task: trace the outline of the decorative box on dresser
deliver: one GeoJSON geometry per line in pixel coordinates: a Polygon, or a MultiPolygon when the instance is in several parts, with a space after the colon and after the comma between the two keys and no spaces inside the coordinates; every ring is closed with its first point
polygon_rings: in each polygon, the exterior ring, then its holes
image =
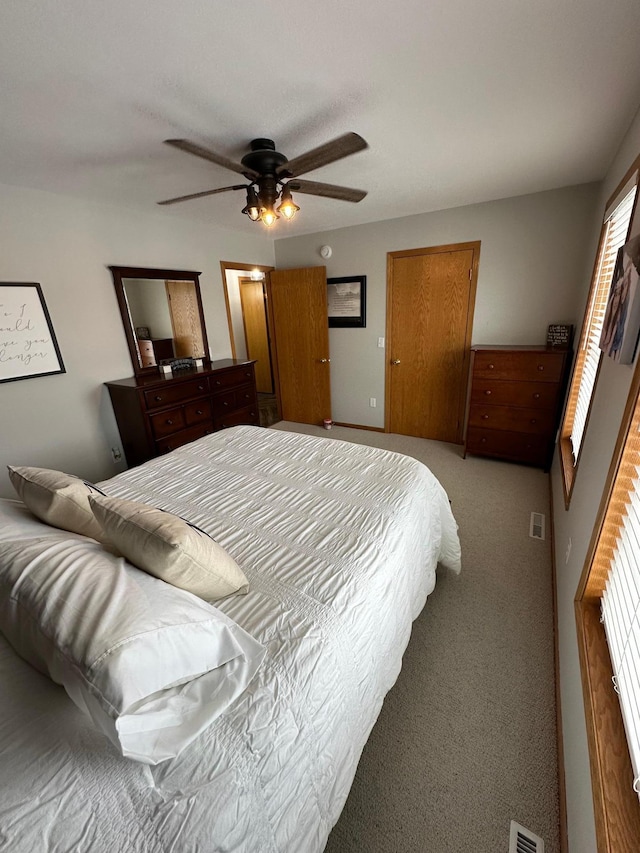
{"type": "Polygon", "coordinates": [[[494,457],[549,469],[551,461],[570,359],[570,349],[554,349],[541,346],[474,346],[471,350],[470,386],[468,396],[464,453],[494,457]]]}
{"type": "Polygon", "coordinates": [[[157,374],[132,377],[105,383],[108,389],[127,461],[130,466],[134,466],[223,428],[241,424],[260,424],[253,361],[224,359],[208,363],[205,367],[183,370],[167,375],[157,374]]]}

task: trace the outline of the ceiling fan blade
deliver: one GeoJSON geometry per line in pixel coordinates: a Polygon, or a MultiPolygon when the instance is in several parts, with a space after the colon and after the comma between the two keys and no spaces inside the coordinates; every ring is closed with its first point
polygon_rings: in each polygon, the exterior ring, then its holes
{"type": "Polygon", "coordinates": [[[225,156],[183,139],[169,139],[164,141],[166,144],[214,163],[228,169],[255,179],[259,177],[258,173],[246,167],[240,163],[236,162],[225,156]]]}
{"type": "Polygon", "coordinates": [[[367,195],[366,191],[319,182],[293,179],[287,184],[293,192],[298,192],[352,202],[359,202],[367,195]]]}
{"type": "Polygon", "coordinates": [[[288,161],[277,170],[277,175],[294,177],[316,169],[367,148],[368,144],[362,137],[352,131],[288,161]]]}
{"type": "Polygon", "coordinates": [[[157,202],[158,205],[168,205],[181,202],[204,197],[228,191],[235,190],[246,189],[248,185],[235,185],[206,191],[199,192],[157,202]]]}

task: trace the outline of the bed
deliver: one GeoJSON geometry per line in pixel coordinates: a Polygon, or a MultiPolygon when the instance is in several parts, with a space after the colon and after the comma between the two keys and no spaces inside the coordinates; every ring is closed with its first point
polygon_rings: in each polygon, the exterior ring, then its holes
{"type": "MultiPolygon", "coordinates": [[[[31,667],[0,636],[0,848],[17,853],[36,851],[146,852],[215,851],[234,853],[320,853],[345,803],[360,755],[386,695],[398,676],[412,625],[434,587],[437,563],[456,573],[461,568],[457,529],[445,491],[426,466],[407,456],[345,442],[256,427],[236,427],[207,437],[97,485],[108,494],[163,507],[209,532],[235,559],[249,579],[250,592],[216,601],[215,605],[265,647],[265,658],[249,685],[222,715],[175,758],[150,766],[120,756],[60,687],[31,667]]],[[[29,513],[17,502],[2,502],[4,527],[18,530],[29,513]]]]}

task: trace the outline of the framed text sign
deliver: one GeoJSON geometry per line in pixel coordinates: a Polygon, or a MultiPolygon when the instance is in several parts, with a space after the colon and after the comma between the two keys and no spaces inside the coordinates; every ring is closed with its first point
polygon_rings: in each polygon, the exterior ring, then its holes
{"type": "Polygon", "coordinates": [[[327,279],[328,323],[329,327],[366,327],[366,276],[347,276],[327,279]]]}
{"type": "Polygon", "coordinates": [[[4,382],[66,372],[40,285],[36,283],[10,283],[0,282],[0,382],[4,382]]]}
{"type": "Polygon", "coordinates": [[[553,348],[564,349],[568,349],[571,345],[573,334],[573,326],[562,324],[552,324],[548,326],[547,339],[547,346],[553,348]]]}

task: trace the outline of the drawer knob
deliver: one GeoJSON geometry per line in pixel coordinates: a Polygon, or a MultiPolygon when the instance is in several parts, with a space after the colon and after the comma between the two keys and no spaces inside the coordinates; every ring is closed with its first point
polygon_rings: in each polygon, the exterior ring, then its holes
{"type": "Polygon", "coordinates": [[[162,397],[161,395],[156,395],[155,397],[155,401],[160,402],[161,402],[163,398],[162,397]]]}
{"type": "Polygon", "coordinates": [[[493,393],[492,392],[491,390],[487,390],[483,393],[485,393],[485,395],[489,396],[493,393]]]}
{"type": "Polygon", "coordinates": [[[488,365],[488,369],[494,369],[494,365],[493,363],[489,363],[488,365]]]}
{"type": "Polygon", "coordinates": [[[482,419],[489,419],[489,415],[487,414],[483,414],[482,417],[482,419]]]}
{"type": "Polygon", "coordinates": [[[222,384],[220,380],[216,380],[215,383],[216,385],[220,386],[222,384]]]}
{"type": "Polygon", "coordinates": [[[205,390],[204,387],[205,386],[201,384],[199,385],[198,386],[198,390],[202,391],[205,390]]]}
{"type": "Polygon", "coordinates": [[[224,401],[223,404],[223,406],[228,407],[229,403],[226,401],[224,401]]]}
{"type": "Polygon", "coordinates": [[[484,436],[482,439],[481,437],[481,443],[486,443],[486,439],[487,440],[484,436]]]}
{"type": "Polygon", "coordinates": [[[196,413],[198,415],[202,415],[203,413],[203,411],[201,410],[197,410],[196,413]]]}
{"type": "Polygon", "coordinates": [[[534,399],[538,399],[540,398],[540,394],[538,393],[534,393],[533,396],[534,399]]]}
{"type": "Polygon", "coordinates": [[[535,424],[537,423],[537,419],[533,418],[530,421],[531,424],[535,424]]]}
{"type": "Polygon", "coordinates": [[[171,419],[167,419],[166,422],[167,425],[173,425],[173,420],[171,419]]]}
{"type": "Polygon", "coordinates": [[[251,372],[248,371],[244,374],[248,377],[251,377],[251,372]]]}
{"type": "Polygon", "coordinates": [[[538,370],[541,371],[545,370],[544,369],[544,365],[540,365],[539,363],[538,368],[538,370]]]}

